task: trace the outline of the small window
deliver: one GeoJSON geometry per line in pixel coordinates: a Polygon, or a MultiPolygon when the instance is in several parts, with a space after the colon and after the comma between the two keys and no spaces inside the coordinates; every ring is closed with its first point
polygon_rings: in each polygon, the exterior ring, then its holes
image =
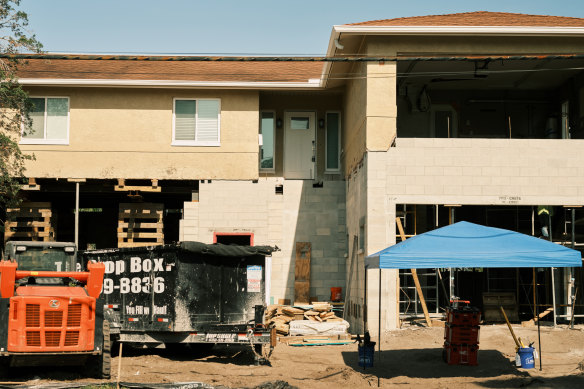
{"type": "Polygon", "coordinates": [[[173,138],[172,145],[179,146],[220,146],[220,99],[174,99],[173,126],[173,138]]]}
{"type": "Polygon", "coordinates": [[[266,171],[273,171],[275,166],[274,164],[275,136],[275,113],[273,112],[263,111],[265,112],[261,112],[260,123],[260,132],[262,141],[260,147],[260,169],[266,171]]]}
{"type": "Polygon", "coordinates": [[[29,128],[23,128],[20,144],[68,144],[69,126],[69,97],[32,97],[31,100],[33,107],[29,113],[32,122],[29,128]]]}
{"type": "Polygon", "coordinates": [[[308,130],[310,127],[310,118],[308,117],[291,117],[290,120],[290,129],[293,130],[308,130]]]}
{"type": "Polygon", "coordinates": [[[326,172],[336,173],[340,172],[340,159],[341,137],[341,124],[340,113],[336,112],[327,112],[326,117],[326,172]]]}

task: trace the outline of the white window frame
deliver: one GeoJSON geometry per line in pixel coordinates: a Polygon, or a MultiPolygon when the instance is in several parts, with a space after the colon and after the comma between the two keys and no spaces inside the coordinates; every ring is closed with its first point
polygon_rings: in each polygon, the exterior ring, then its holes
{"type": "Polygon", "coordinates": [[[341,162],[342,130],[342,121],[341,112],[335,110],[325,111],[325,174],[341,174],[341,162]],[[338,114],[338,169],[329,169],[327,165],[328,161],[328,130],[327,132],[328,123],[327,121],[329,113],[338,114]]]}
{"type": "MultiPolygon", "coordinates": [[[[171,146],[195,146],[216,147],[221,146],[221,98],[195,98],[177,97],[173,97],[172,130],[172,135],[171,146]],[[198,116],[199,112],[198,105],[198,101],[204,100],[207,101],[218,101],[218,124],[217,135],[218,141],[207,141],[187,140],[175,140],[176,106],[176,100],[185,100],[196,101],[196,106],[195,121],[198,122],[198,116]]],[[[195,130],[195,139],[197,135],[196,127],[195,130]]]]}
{"type": "MultiPolygon", "coordinates": [[[[258,156],[259,170],[266,173],[275,173],[276,155],[276,123],[277,119],[275,110],[260,110],[259,114],[260,126],[259,130],[262,130],[261,126],[262,114],[265,113],[273,113],[273,141],[272,139],[273,145],[273,168],[261,168],[261,145],[260,147],[258,156]]],[[[260,131],[259,135],[261,136],[262,144],[263,145],[264,138],[260,131]]]]}
{"type": "Polygon", "coordinates": [[[37,144],[58,145],[69,145],[70,119],[70,96],[28,96],[32,99],[34,98],[39,99],[43,98],[45,100],[44,123],[43,134],[44,138],[25,138],[24,135],[25,130],[24,123],[21,124],[21,135],[19,143],[24,145],[28,144],[33,145],[37,144]],[[66,139],[46,139],[47,133],[46,129],[47,121],[47,110],[48,104],[46,100],[50,98],[56,98],[67,99],[67,118],[66,139]]]}

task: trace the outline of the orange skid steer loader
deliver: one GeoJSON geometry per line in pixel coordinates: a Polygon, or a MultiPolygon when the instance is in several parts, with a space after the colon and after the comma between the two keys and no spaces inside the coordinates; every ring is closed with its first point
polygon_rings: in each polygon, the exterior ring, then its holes
{"type": "Polygon", "coordinates": [[[87,272],[18,270],[17,262],[2,260],[0,264],[0,376],[7,375],[10,367],[25,366],[85,365],[88,374],[96,378],[110,378],[110,344],[109,323],[103,320],[103,310],[95,303],[101,292],[105,268],[102,263],[88,263],[87,272]]]}

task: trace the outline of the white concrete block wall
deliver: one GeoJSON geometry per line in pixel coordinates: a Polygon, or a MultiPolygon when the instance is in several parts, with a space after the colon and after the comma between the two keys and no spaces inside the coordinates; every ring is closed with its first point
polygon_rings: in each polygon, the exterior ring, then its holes
{"type": "MultiPolygon", "coordinates": [[[[378,163],[383,165],[387,179],[385,188],[389,201],[394,203],[500,205],[580,205],[584,203],[584,140],[568,139],[444,139],[422,138],[398,138],[394,148],[380,154],[378,163]]],[[[384,174],[381,166],[378,174],[384,174]]]]}
{"type": "Polygon", "coordinates": [[[363,333],[364,329],[363,325],[364,291],[365,286],[364,279],[364,257],[365,251],[359,250],[360,245],[358,240],[356,249],[353,247],[354,237],[360,239],[360,225],[365,219],[367,208],[367,192],[366,188],[367,176],[367,172],[363,163],[361,166],[354,170],[346,182],[347,201],[346,204],[346,218],[348,241],[348,254],[345,268],[347,280],[347,287],[350,287],[349,298],[345,301],[346,319],[351,324],[351,332],[356,333],[363,333]]]}
{"type": "MultiPolygon", "coordinates": [[[[367,255],[396,243],[395,212],[396,204],[524,205],[584,205],[584,140],[566,139],[461,139],[397,138],[395,146],[384,152],[368,152],[366,161],[367,175],[366,181],[367,255]]],[[[395,328],[398,310],[397,297],[397,271],[391,270],[382,283],[382,306],[389,302],[387,311],[382,312],[382,328],[395,328]]],[[[369,329],[376,332],[377,322],[377,297],[373,297],[378,291],[378,275],[371,274],[368,280],[369,329]]]]}
{"type": "Polygon", "coordinates": [[[185,203],[185,216],[181,223],[181,237],[190,238],[207,243],[213,242],[213,232],[228,233],[254,233],[254,245],[276,245],[282,250],[273,254],[272,269],[271,295],[276,303],[281,298],[294,299],[294,266],[296,242],[311,242],[311,295],[327,301],[330,297],[330,288],[338,286],[345,288],[345,257],[346,251],[345,204],[345,181],[324,181],[323,188],[312,188],[312,181],[294,180],[285,180],[281,178],[262,178],[256,183],[249,181],[216,181],[201,183],[199,187],[199,201],[195,207],[190,203],[185,203]],[[284,195],[275,194],[275,186],[282,183],[284,187],[284,195]],[[196,221],[188,221],[192,216],[196,221]]]}

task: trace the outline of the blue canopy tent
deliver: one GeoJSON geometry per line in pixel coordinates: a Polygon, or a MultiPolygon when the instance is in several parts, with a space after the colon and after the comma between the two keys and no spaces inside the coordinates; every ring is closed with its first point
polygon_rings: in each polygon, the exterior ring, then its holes
{"type": "Polygon", "coordinates": [[[578,267],[582,266],[581,252],[545,240],[508,230],[484,226],[462,221],[457,223],[418,235],[371,255],[366,258],[365,266],[370,269],[457,268],[483,268],[492,267],[501,268],[534,267],[538,268],[547,267],[578,267]]]}
{"type": "MultiPolygon", "coordinates": [[[[484,226],[462,221],[457,223],[433,230],[413,237],[366,257],[365,262],[365,269],[393,269],[448,268],[509,268],[578,267],[582,266],[581,252],[545,240],[508,230],[484,226]]],[[[380,277],[379,314],[381,318],[381,274],[380,277]]],[[[379,321],[379,350],[381,345],[380,319],[379,321]]]]}

